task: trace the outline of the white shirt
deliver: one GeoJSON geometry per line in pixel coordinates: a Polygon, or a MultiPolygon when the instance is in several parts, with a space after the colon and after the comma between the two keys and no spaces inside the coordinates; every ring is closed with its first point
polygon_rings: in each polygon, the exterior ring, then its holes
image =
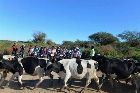
{"type": "Polygon", "coordinates": [[[95,51],[93,47],[91,56],[94,56],[95,55],[95,51]]]}

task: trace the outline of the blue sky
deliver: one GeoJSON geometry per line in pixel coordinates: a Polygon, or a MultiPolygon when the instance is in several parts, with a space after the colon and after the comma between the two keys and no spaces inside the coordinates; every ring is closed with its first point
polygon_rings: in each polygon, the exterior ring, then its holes
{"type": "Polygon", "coordinates": [[[140,0],[0,0],[0,40],[24,40],[24,41],[32,39],[32,34],[35,32],[39,31],[44,32],[47,34],[47,38],[52,40],[57,43],[61,43],[64,40],[71,40],[73,41],[78,39],[83,40],[88,40],[88,36],[91,34],[101,31],[105,31],[113,34],[114,35],[121,33],[125,30],[138,31],[140,31],[140,0]]]}

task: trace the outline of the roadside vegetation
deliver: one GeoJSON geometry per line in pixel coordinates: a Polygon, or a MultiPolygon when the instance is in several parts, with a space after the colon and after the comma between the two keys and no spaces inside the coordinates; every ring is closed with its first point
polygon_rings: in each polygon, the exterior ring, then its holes
{"type": "MultiPolygon", "coordinates": [[[[33,40],[27,41],[16,41],[4,40],[0,40],[0,54],[11,54],[11,53],[12,47],[11,49],[12,44],[16,42],[18,47],[20,47],[23,43],[26,47],[26,54],[30,45],[35,46],[35,45],[39,46],[42,46],[47,48],[53,46],[60,46],[64,47],[71,48],[74,46],[79,46],[84,53],[88,56],[89,56],[89,51],[91,46],[94,46],[95,48],[96,53],[99,53],[108,57],[125,58],[132,58],[140,60],[140,32],[134,31],[124,31],[124,32],[119,34],[116,36],[115,36],[110,33],[104,32],[100,32],[94,33],[90,35],[89,34],[88,41],[85,41],[77,40],[73,42],[74,41],[63,41],[63,43],[61,45],[57,44],[51,40],[49,39],[47,39],[47,34],[46,34],[42,32],[37,32],[32,35],[33,36],[33,40]]],[[[78,36],[77,38],[79,38],[78,36]]]]}

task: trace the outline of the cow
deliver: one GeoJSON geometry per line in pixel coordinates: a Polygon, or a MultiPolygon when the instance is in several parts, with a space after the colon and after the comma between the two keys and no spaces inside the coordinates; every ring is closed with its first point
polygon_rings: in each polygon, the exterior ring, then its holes
{"type": "Polygon", "coordinates": [[[6,60],[11,60],[16,57],[12,55],[3,55],[3,58],[1,59],[6,60]]]}
{"type": "Polygon", "coordinates": [[[138,93],[138,89],[140,88],[140,73],[136,73],[132,75],[132,79],[130,80],[132,80],[132,84],[135,85],[135,93],[138,93]]]}
{"type": "Polygon", "coordinates": [[[116,58],[108,58],[104,56],[100,55],[96,55],[91,59],[98,61],[98,70],[99,70],[103,73],[102,78],[102,83],[100,84],[100,88],[101,88],[103,83],[104,83],[105,78],[108,78],[110,80],[112,87],[113,85],[113,80],[121,80],[128,79],[132,76],[131,75],[135,69],[135,63],[133,62],[130,63],[132,64],[128,64],[128,63],[116,58]]]}
{"type": "Polygon", "coordinates": [[[10,55],[6,55],[0,54],[0,76],[1,80],[0,83],[0,87],[3,88],[1,85],[7,76],[7,73],[10,72],[6,69],[7,67],[5,63],[2,62],[6,60],[9,61],[13,60],[15,56],[10,55]]]}
{"type": "Polygon", "coordinates": [[[28,58],[23,58],[21,61],[22,67],[23,65],[24,70],[26,73],[35,76],[33,75],[38,75],[39,77],[39,82],[36,84],[34,88],[35,88],[45,79],[43,79],[45,71],[47,64],[47,58],[46,60],[43,58],[39,58],[41,59],[34,57],[26,57],[28,58]]]}
{"type": "MultiPolygon", "coordinates": [[[[2,86],[1,86],[3,82],[7,76],[7,73],[10,72],[13,74],[11,78],[10,77],[10,82],[15,75],[16,77],[17,71],[20,75],[21,73],[22,75],[23,69],[19,63],[18,64],[18,59],[14,57],[15,58],[9,59],[11,60],[7,59],[3,59],[0,63],[0,69],[2,73],[3,71],[2,77],[0,83],[0,87],[3,88],[2,86]]],[[[7,85],[5,86],[8,86],[8,82],[7,85]]],[[[3,58],[4,58],[4,57],[3,56],[3,58]]]]}
{"type": "Polygon", "coordinates": [[[127,80],[127,82],[131,81],[132,85],[136,86],[135,87],[135,93],[138,93],[138,89],[140,88],[140,64],[137,60],[131,59],[127,59],[123,60],[128,64],[129,67],[131,63],[132,65],[132,62],[135,63],[135,68],[133,72],[132,73],[131,79],[127,80]]]}
{"type": "Polygon", "coordinates": [[[99,79],[96,74],[97,74],[96,71],[98,62],[93,60],[89,60],[79,59],[72,58],[74,59],[63,59],[57,62],[50,64],[46,69],[46,75],[48,76],[50,75],[52,71],[57,73],[60,77],[64,79],[64,86],[60,88],[60,90],[65,89],[69,90],[69,87],[67,85],[67,81],[71,78],[79,79],[86,78],[86,83],[85,87],[79,92],[83,92],[85,89],[86,91],[86,89],[91,82],[91,79],[94,79],[99,86],[99,79]]]}
{"type": "MultiPolygon", "coordinates": [[[[28,57],[21,59],[21,63],[20,61],[19,63],[17,58],[12,59],[14,60],[6,61],[8,60],[3,61],[4,67],[4,69],[8,70],[8,71],[13,73],[13,74],[9,81],[6,85],[6,87],[8,87],[10,82],[16,77],[18,77],[18,81],[22,87],[24,87],[22,81],[22,75],[25,73],[32,75],[32,76],[37,75],[39,76],[39,82],[33,87],[36,88],[41,82],[45,79],[43,79],[45,71],[47,65],[47,61],[44,59],[43,58],[41,59],[34,57],[28,57]]],[[[2,82],[0,83],[1,85],[2,83],[2,82]]],[[[4,79],[3,80],[4,82],[4,79]]]]}

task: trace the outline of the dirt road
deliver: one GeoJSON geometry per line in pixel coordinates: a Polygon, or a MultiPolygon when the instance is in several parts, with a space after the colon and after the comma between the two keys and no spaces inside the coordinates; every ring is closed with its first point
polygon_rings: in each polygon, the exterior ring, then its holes
{"type": "MultiPolygon", "coordinates": [[[[0,93],[58,93],[58,91],[61,85],[61,84],[58,83],[57,75],[56,75],[54,80],[53,81],[53,85],[51,81],[48,77],[45,77],[45,79],[41,85],[40,84],[39,88],[32,90],[33,86],[35,85],[38,80],[38,77],[37,76],[23,75],[23,81],[27,87],[25,89],[21,90],[18,85],[18,82],[16,81],[12,81],[9,86],[9,87],[4,89],[0,89],[0,93]]],[[[123,83],[117,84],[114,89],[112,88],[111,87],[109,82],[105,82],[101,90],[101,93],[134,93],[134,87],[131,87],[133,86],[129,84],[127,85],[123,83]]],[[[82,80],[82,83],[80,80],[76,80],[71,84],[73,85],[69,88],[71,89],[70,93],[75,93],[79,92],[81,88],[83,88],[85,84],[85,80],[82,80]]],[[[97,91],[97,87],[95,82],[93,81],[88,88],[86,92],[87,93],[98,93],[97,91]]],[[[63,92],[59,92],[60,93],[65,93],[63,92]]],[[[9,77],[12,75],[7,76],[9,77]]]]}

